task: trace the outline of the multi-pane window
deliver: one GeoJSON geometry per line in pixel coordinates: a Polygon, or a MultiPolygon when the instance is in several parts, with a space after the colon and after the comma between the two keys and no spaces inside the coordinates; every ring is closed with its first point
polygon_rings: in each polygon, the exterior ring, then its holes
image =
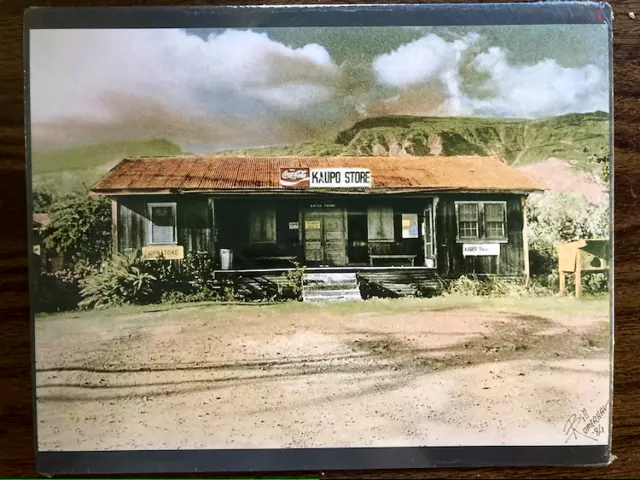
{"type": "Polygon", "coordinates": [[[502,241],[506,240],[506,202],[456,202],[457,227],[458,231],[457,239],[461,241],[478,240],[498,240],[502,241]]]}
{"type": "Polygon", "coordinates": [[[177,244],[177,238],[176,202],[166,202],[162,203],[148,203],[150,225],[148,235],[148,243],[152,245],[162,245],[177,244]]]}
{"type": "Polygon", "coordinates": [[[501,239],[505,238],[504,203],[484,203],[485,229],[485,236],[489,239],[501,239]]]}
{"type": "Polygon", "coordinates": [[[474,239],[479,238],[479,204],[475,203],[462,203],[458,205],[458,235],[460,239],[474,239]]]}

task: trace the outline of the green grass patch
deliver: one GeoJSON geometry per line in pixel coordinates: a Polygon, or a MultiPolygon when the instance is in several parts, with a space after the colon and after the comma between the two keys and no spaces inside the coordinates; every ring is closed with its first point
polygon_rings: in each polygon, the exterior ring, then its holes
{"type": "Polygon", "coordinates": [[[478,310],[526,314],[551,317],[555,315],[570,316],[589,316],[608,317],[610,310],[608,294],[578,299],[569,297],[516,298],[504,297],[499,298],[446,295],[428,299],[414,298],[392,299],[374,299],[361,302],[309,303],[293,301],[275,304],[245,303],[241,304],[209,302],[172,305],[168,304],[117,307],[96,311],[82,311],[47,314],[37,314],[37,321],[74,318],[81,319],[92,319],[97,317],[107,320],[111,317],[126,315],[141,315],[154,313],[175,312],[176,316],[184,315],[191,317],[202,315],[207,317],[218,314],[246,313],[253,310],[258,315],[265,318],[278,318],[284,316],[298,317],[302,316],[325,315],[346,316],[367,314],[390,315],[411,313],[462,310],[478,310]]]}
{"type": "Polygon", "coordinates": [[[55,189],[69,189],[84,184],[91,185],[100,179],[103,174],[123,159],[127,157],[146,156],[157,156],[178,155],[183,153],[179,146],[167,140],[158,139],[141,141],[129,141],[102,143],[68,148],[34,150],[32,154],[31,163],[35,187],[44,186],[55,189]]]}

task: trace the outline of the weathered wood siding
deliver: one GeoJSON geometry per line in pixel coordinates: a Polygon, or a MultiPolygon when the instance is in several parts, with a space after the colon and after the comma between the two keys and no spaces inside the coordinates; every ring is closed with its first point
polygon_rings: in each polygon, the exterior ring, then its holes
{"type": "MultiPolygon", "coordinates": [[[[309,207],[310,200],[293,198],[277,199],[267,197],[235,198],[213,198],[206,195],[140,196],[117,197],[117,246],[119,252],[131,252],[140,249],[147,244],[149,219],[147,203],[176,202],[178,243],[185,248],[185,252],[205,251],[217,254],[218,248],[234,249],[234,268],[249,268],[269,266],[263,262],[281,262],[277,266],[291,266],[290,256],[301,262],[304,257],[301,244],[302,209],[309,207]],[[257,201],[261,205],[272,205],[276,212],[275,241],[256,243],[251,241],[249,216],[257,201]],[[291,222],[298,222],[300,229],[288,228],[291,222]]],[[[509,276],[525,276],[525,249],[523,243],[523,207],[521,195],[454,195],[440,194],[435,214],[435,230],[438,274],[445,278],[455,278],[464,274],[495,274],[509,276]],[[457,241],[456,201],[481,202],[506,201],[506,223],[507,243],[500,243],[500,256],[462,257],[462,242],[457,241]]],[[[327,198],[337,208],[346,208],[348,215],[348,247],[350,265],[368,265],[368,252],[380,255],[416,254],[415,265],[424,265],[424,256],[422,222],[426,205],[431,202],[431,196],[407,198],[387,196],[368,196],[346,199],[327,198]],[[372,242],[368,240],[369,225],[367,213],[371,206],[388,206],[393,208],[393,216],[387,215],[386,222],[393,221],[393,240],[372,242]],[[419,238],[402,238],[402,214],[418,214],[419,238]]]]}
{"type": "Polygon", "coordinates": [[[177,234],[178,244],[184,246],[185,254],[189,252],[214,252],[214,239],[213,220],[211,212],[211,200],[206,196],[139,196],[118,197],[117,242],[119,252],[128,253],[139,250],[147,244],[149,221],[148,204],[160,202],[176,202],[177,226],[177,234]]]}
{"type": "Polygon", "coordinates": [[[179,197],[177,207],[177,222],[178,244],[184,246],[186,252],[213,252],[212,236],[212,215],[209,200],[207,196],[191,196],[187,197],[179,197]]]}
{"type": "Polygon", "coordinates": [[[217,226],[218,248],[226,248],[234,250],[234,268],[268,267],[279,263],[283,266],[292,266],[291,261],[279,261],[275,257],[295,257],[301,260],[302,256],[300,245],[299,229],[289,229],[289,222],[300,222],[298,204],[295,200],[285,199],[275,199],[267,197],[252,197],[250,198],[227,198],[215,200],[215,221],[217,226]],[[257,242],[252,242],[251,225],[252,212],[256,212],[256,205],[260,205],[263,210],[271,210],[275,212],[275,241],[257,242]]]}
{"type": "MultiPolygon", "coordinates": [[[[524,222],[521,195],[473,195],[455,196],[441,195],[438,203],[436,217],[436,230],[439,274],[445,277],[454,278],[466,274],[495,274],[509,276],[524,276],[525,270],[523,235],[524,222]],[[457,222],[455,206],[455,201],[505,201],[507,219],[506,223],[507,233],[507,243],[500,243],[500,256],[476,256],[464,257],[462,251],[463,243],[457,241],[457,222]]],[[[492,243],[491,239],[480,243],[492,243]]]]}
{"type": "Polygon", "coordinates": [[[118,232],[117,238],[118,246],[118,251],[122,253],[130,253],[141,249],[147,242],[148,211],[146,197],[124,197],[118,198],[118,213],[119,217],[117,222],[118,232]]]}

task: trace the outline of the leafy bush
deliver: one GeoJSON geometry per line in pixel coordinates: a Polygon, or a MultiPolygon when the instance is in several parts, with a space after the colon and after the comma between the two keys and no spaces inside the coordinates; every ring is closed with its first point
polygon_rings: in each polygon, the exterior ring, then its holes
{"type": "Polygon", "coordinates": [[[38,213],[49,212],[51,207],[54,202],[54,194],[50,191],[45,189],[41,189],[35,190],[35,188],[32,192],[32,209],[34,213],[38,213]]]}
{"type": "Polygon", "coordinates": [[[86,191],[59,197],[52,201],[48,212],[51,220],[44,242],[45,247],[63,253],[71,263],[86,262],[93,264],[98,264],[110,256],[112,247],[111,206],[110,200],[100,197],[89,197],[86,191]]]}
{"type": "Polygon", "coordinates": [[[215,301],[219,300],[219,296],[217,292],[207,287],[205,287],[193,293],[187,293],[179,291],[168,291],[163,293],[161,297],[161,302],[170,304],[187,303],[211,301],[215,301]]]}
{"type": "Polygon", "coordinates": [[[81,299],[79,281],[79,275],[70,270],[65,270],[53,273],[40,273],[36,287],[36,303],[35,307],[37,312],[52,312],[67,311],[76,309],[81,299]]]}
{"type": "Polygon", "coordinates": [[[603,238],[609,238],[609,205],[599,205],[592,203],[584,196],[552,193],[541,195],[531,196],[528,201],[527,212],[530,259],[530,266],[532,275],[547,275],[557,269],[557,255],[556,244],[584,239],[603,238]]]}
{"type": "Polygon", "coordinates": [[[603,273],[594,273],[583,276],[583,283],[582,285],[584,294],[594,294],[608,292],[609,290],[607,275],[603,273]]]}
{"type": "Polygon", "coordinates": [[[214,278],[213,273],[216,267],[216,257],[208,252],[190,252],[186,257],[182,265],[184,276],[189,280],[187,280],[194,288],[209,288],[214,282],[214,278]]]}
{"type": "Polygon", "coordinates": [[[90,276],[83,280],[81,292],[83,299],[79,304],[80,307],[91,308],[103,308],[120,305],[149,303],[154,292],[155,277],[144,270],[145,266],[139,254],[126,255],[117,253],[110,262],[104,262],[98,273],[90,276]]]}
{"type": "Polygon", "coordinates": [[[191,293],[190,289],[190,285],[182,267],[178,262],[162,259],[143,261],[141,263],[142,271],[154,277],[153,291],[152,296],[154,301],[159,301],[164,293],[169,292],[174,292],[191,293]]]}
{"type": "Polygon", "coordinates": [[[534,280],[527,283],[522,279],[512,279],[495,276],[490,276],[480,279],[474,276],[463,276],[450,282],[447,290],[448,294],[466,296],[484,296],[507,297],[534,297],[549,296],[555,293],[542,283],[534,280]]]}
{"type": "Polygon", "coordinates": [[[303,279],[306,269],[305,265],[301,267],[296,264],[296,268],[285,272],[286,282],[282,287],[279,293],[279,300],[290,298],[292,299],[299,300],[302,298],[303,284],[303,279]]]}

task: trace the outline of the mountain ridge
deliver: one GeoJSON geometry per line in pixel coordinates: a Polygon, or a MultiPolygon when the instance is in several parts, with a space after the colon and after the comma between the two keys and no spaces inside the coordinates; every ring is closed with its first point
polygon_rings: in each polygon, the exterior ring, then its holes
{"type": "Polygon", "coordinates": [[[600,153],[608,148],[609,138],[608,114],[603,111],[583,114],[571,114],[543,119],[496,119],[469,117],[432,117],[396,116],[374,117],[362,120],[333,136],[298,144],[248,149],[219,151],[215,155],[227,155],[232,154],[262,156],[294,155],[305,156],[364,155],[388,156],[457,155],[500,155],[511,165],[524,165],[543,161],[549,158],[562,158],[569,161],[575,161],[588,170],[591,153],[600,153]]]}

